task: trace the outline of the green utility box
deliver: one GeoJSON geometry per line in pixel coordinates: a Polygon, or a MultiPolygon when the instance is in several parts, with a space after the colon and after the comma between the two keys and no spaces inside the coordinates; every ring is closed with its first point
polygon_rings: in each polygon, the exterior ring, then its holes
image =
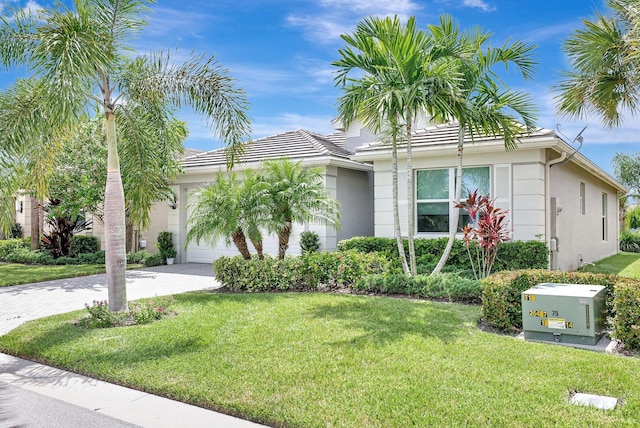
{"type": "Polygon", "coordinates": [[[526,340],[536,340],[562,342],[577,344],[596,345],[606,330],[606,291],[604,286],[596,285],[542,283],[522,292],[522,309],[524,336],[526,340]]]}

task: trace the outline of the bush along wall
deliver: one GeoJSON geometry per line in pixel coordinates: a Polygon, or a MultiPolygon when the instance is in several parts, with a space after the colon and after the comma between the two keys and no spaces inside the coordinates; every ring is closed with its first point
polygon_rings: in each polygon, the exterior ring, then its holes
{"type": "Polygon", "coordinates": [[[616,306],[614,302],[614,289],[623,285],[635,288],[640,287],[640,282],[632,279],[611,275],[576,272],[569,272],[538,270],[520,270],[505,272],[495,273],[482,281],[483,289],[482,299],[484,320],[497,329],[504,331],[514,331],[522,329],[521,293],[529,288],[542,283],[565,283],[602,285],[606,287],[607,297],[606,296],[607,319],[610,324],[616,320],[616,306]]]}
{"type": "Polygon", "coordinates": [[[400,273],[392,273],[390,274],[378,274],[365,276],[352,285],[352,289],[357,292],[362,292],[386,294],[399,294],[420,297],[429,299],[446,300],[454,302],[471,303],[480,303],[482,293],[480,281],[461,277],[453,273],[438,274],[433,276],[411,276],[400,273]]]}
{"type": "Polygon", "coordinates": [[[616,283],[614,294],[614,304],[616,311],[613,334],[615,338],[621,341],[627,349],[633,349],[640,350],[640,282],[625,281],[616,283]]]}
{"type": "MultiPolygon", "coordinates": [[[[548,250],[545,242],[535,241],[511,241],[500,245],[493,271],[496,272],[505,270],[524,269],[546,269],[548,265],[548,250]]],[[[393,266],[397,269],[401,268],[395,239],[391,238],[369,237],[355,237],[347,240],[339,241],[338,246],[338,251],[355,250],[367,253],[376,252],[384,254],[393,262],[393,266]]],[[[419,267],[419,273],[430,273],[437,263],[446,245],[447,238],[430,239],[424,238],[415,239],[416,256],[419,267]]],[[[470,261],[465,246],[461,240],[456,240],[444,271],[460,273],[473,278],[470,261]]],[[[404,244],[405,252],[408,247],[405,239],[404,244]]]]}
{"type": "Polygon", "coordinates": [[[287,257],[281,260],[267,256],[262,261],[255,258],[246,261],[241,256],[231,257],[220,257],[214,261],[214,268],[218,281],[232,291],[243,291],[252,292],[331,289],[341,287],[348,287],[366,275],[377,274],[387,271],[389,263],[385,255],[360,253],[356,251],[348,251],[339,253],[330,253],[326,252],[310,253],[297,257],[287,257]]]}

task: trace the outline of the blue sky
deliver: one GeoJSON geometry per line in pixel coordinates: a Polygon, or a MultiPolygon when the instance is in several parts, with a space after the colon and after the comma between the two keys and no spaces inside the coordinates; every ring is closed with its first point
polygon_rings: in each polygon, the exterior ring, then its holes
{"type": "MultiPolygon", "coordinates": [[[[157,0],[148,17],[149,27],[131,44],[141,52],[162,49],[174,50],[174,57],[194,51],[215,54],[220,62],[246,91],[251,104],[250,115],[255,138],[299,128],[325,133],[332,132],[330,120],[336,116],[335,102],[341,91],[334,86],[332,61],[338,59],[338,49],[344,46],[339,34],[353,31],[360,18],[369,15],[383,16],[397,14],[405,19],[413,14],[421,28],[436,22],[442,13],[450,14],[465,28],[477,26],[494,33],[494,44],[500,44],[508,38],[519,39],[539,45],[535,53],[539,66],[534,80],[525,84],[514,75],[505,74],[505,79],[515,88],[525,90],[532,94],[539,107],[539,126],[554,129],[560,124],[562,132],[572,139],[585,125],[583,153],[606,171],[611,172],[610,161],[615,152],[635,153],[638,149],[640,126],[634,117],[628,116],[620,129],[608,130],[601,127],[597,118],[573,121],[558,117],[555,113],[552,86],[559,79],[559,71],[568,67],[561,48],[562,42],[572,30],[580,27],[582,18],[592,17],[597,10],[605,10],[604,0],[537,0],[523,1],[501,0],[315,0],[198,0],[192,1],[157,0]]],[[[190,134],[185,146],[209,150],[217,147],[216,141],[209,133],[204,123],[186,110],[180,116],[188,122],[190,134]]],[[[51,4],[48,0],[28,1],[0,0],[0,11],[5,5],[37,7],[51,4]]],[[[0,74],[0,89],[6,88],[19,73],[0,74]]]]}

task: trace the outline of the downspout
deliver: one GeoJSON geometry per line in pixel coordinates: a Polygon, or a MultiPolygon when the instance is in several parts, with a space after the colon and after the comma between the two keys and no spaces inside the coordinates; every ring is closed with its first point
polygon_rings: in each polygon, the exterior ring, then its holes
{"type": "MultiPolygon", "coordinates": [[[[551,215],[557,215],[557,213],[551,213],[550,179],[550,170],[553,165],[563,162],[567,158],[567,154],[564,150],[561,155],[557,158],[550,160],[545,163],[545,187],[546,199],[545,237],[549,249],[551,249],[551,215]]],[[[555,251],[550,251],[549,260],[549,270],[555,270],[555,251]]]]}

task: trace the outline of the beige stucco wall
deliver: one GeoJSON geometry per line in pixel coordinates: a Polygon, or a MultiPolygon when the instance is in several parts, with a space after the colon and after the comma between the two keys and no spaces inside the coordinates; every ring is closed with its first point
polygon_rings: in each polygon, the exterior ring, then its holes
{"type": "Polygon", "coordinates": [[[580,259],[590,263],[617,253],[619,247],[618,240],[618,203],[616,189],[571,163],[553,165],[550,170],[550,196],[556,198],[558,205],[562,209],[556,216],[558,244],[558,268],[562,270],[574,270],[579,267],[580,259]],[[602,239],[602,193],[607,193],[607,220],[608,236],[606,241],[602,239]],[[586,211],[583,216],[580,212],[580,182],[585,183],[585,205],[586,211]]]}
{"type": "MultiPolygon", "coordinates": [[[[341,202],[341,207],[343,227],[337,231],[333,226],[312,222],[303,224],[295,223],[286,254],[300,254],[300,234],[304,231],[308,230],[316,232],[320,239],[321,250],[334,251],[337,247],[338,240],[348,237],[355,236],[364,230],[373,233],[371,186],[371,180],[366,172],[354,171],[330,165],[322,167],[325,183],[330,195],[341,202]],[[353,214],[358,212],[366,201],[370,219],[353,218],[353,214]],[[369,196],[363,195],[369,189],[369,196]]],[[[203,242],[198,245],[194,243],[187,244],[186,239],[189,211],[188,207],[191,193],[199,186],[212,181],[215,177],[216,170],[210,170],[206,172],[185,174],[180,176],[172,188],[178,196],[176,210],[171,210],[167,213],[168,219],[168,229],[173,233],[174,243],[178,249],[177,262],[193,261],[196,256],[200,262],[207,262],[224,255],[239,255],[233,244],[228,247],[222,240],[213,245],[203,242]]],[[[276,235],[264,233],[264,253],[276,255],[279,248],[276,235]]],[[[236,169],[237,176],[242,177],[242,167],[236,169]]],[[[249,244],[252,253],[254,248],[249,244]]]]}
{"type": "MultiPolygon", "coordinates": [[[[149,228],[138,233],[139,239],[145,239],[147,243],[146,250],[152,253],[158,252],[156,247],[158,232],[168,230],[167,226],[168,212],[170,209],[166,201],[162,201],[155,204],[151,210],[150,215],[151,219],[149,228]]],[[[104,249],[105,235],[104,226],[97,217],[93,217],[92,230],[86,232],[85,234],[98,237],[100,244],[100,248],[104,249]]],[[[134,249],[138,249],[137,243],[134,243],[134,249]]]]}
{"type": "MultiPolygon", "coordinates": [[[[544,196],[545,192],[544,181],[544,150],[521,148],[513,152],[498,151],[487,153],[482,153],[475,150],[468,150],[463,159],[464,167],[483,166],[491,166],[492,197],[498,198],[497,205],[510,211],[510,222],[512,226],[513,239],[522,240],[544,239],[545,211],[544,196]]],[[[381,160],[374,163],[374,206],[375,236],[393,237],[393,212],[391,160],[381,160]]],[[[413,152],[413,170],[427,169],[454,168],[458,162],[454,152],[443,155],[435,155],[431,152],[413,152]]],[[[406,237],[408,229],[408,208],[406,163],[402,158],[398,165],[399,199],[399,211],[402,235],[406,237]]],[[[447,234],[424,233],[415,235],[421,237],[439,237],[447,234]]]]}

